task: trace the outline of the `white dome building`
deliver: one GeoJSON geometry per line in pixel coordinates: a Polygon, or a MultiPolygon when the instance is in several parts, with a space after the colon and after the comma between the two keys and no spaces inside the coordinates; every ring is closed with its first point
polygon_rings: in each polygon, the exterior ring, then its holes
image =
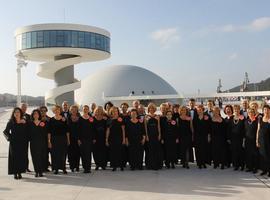
{"type": "Polygon", "coordinates": [[[175,103],[180,103],[180,99],[181,97],[175,89],[167,82],[159,76],[148,70],[140,67],[128,65],[118,65],[114,66],[111,66],[98,71],[96,73],[92,74],[82,81],[81,88],[75,92],[75,100],[79,105],[90,104],[94,102],[99,105],[103,105],[106,101],[112,101],[115,105],[119,105],[123,102],[127,102],[131,105],[132,100],[139,100],[145,104],[151,101],[160,104],[158,103],[169,101],[175,103]]]}

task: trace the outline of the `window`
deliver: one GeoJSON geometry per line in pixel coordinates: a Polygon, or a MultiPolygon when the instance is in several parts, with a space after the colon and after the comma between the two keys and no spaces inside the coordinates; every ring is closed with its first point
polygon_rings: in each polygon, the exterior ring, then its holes
{"type": "Polygon", "coordinates": [[[59,47],[63,47],[64,45],[64,32],[62,31],[57,31],[56,34],[56,46],[59,47]]]}
{"type": "Polygon", "coordinates": [[[64,31],[64,46],[69,47],[71,46],[72,42],[72,40],[71,31],[64,31]]]}
{"type": "Polygon", "coordinates": [[[90,33],[91,35],[91,48],[96,48],[95,41],[95,33],[90,33]]]}
{"type": "Polygon", "coordinates": [[[22,36],[22,49],[26,49],[26,33],[23,33],[22,36]]]}
{"type": "Polygon", "coordinates": [[[78,47],[82,48],[85,47],[85,37],[83,36],[85,36],[84,32],[80,31],[79,33],[78,31],[78,47]]]}
{"type": "Polygon", "coordinates": [[[31,48],[36,48],[37,46],[37,32],[31,32],[31,48]]]}
{"type": "Polygon", "coordinates": [[[94,48],[98,49],[101,49],[101,35],[97,34],[95,36],[95,41],[96,47],[94,48]]]}
{"type": "Polygon", "coordinates": [[[50,31],[50,40],[49,40],[50,42],[49,46],[51,47],[55,47],[56,45],[56,31],[50,31]]]}
{"type": "Polygon", "coordinates": [[[31,32],[27,32],[29,33],[26,33],[26,48],[31,48],[31,32]]]}
{"type": "Polygon", "coordinates": [[[78,45],[78,32],[76,31],[72,31],[72,41],[71,46],[73,47],[77,47],[78,45]]]}
{"type": "Polygon", "coordinates": [[[85,47],[87,48],[91,48],[91,34],[89,32],[85,32],[85,47]]]}
{"type": "Polygon", "coordinates": [[[43,36],[43,31],[38,31],[37,34],[37,47],[43,47],[44,44],[43,43],[44,39],[43,36]]]}
{"type": "Polygon", "coordinates": [[[43,32],[44,36],[44,47],[49,47],[50,45],[50,32],[49,31],[45,31],[43,32]]]}

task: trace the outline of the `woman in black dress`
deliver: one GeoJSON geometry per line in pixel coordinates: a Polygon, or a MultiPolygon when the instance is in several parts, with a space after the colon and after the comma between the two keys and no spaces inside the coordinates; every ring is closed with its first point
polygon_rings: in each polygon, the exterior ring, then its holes
{"type": "Polygon", "coordinates": [[[257,173],[258,168],[259,166],[259,154],[258,149],[256,145],[256,136],[258,124],[258,117],[256,117],[256,113],[254,109],[250,108],[249,110],[248,108],[248,117],[245,121],[245,146],[246,162],[247,172],[250,172],[257,173]]]}
{"type": "Polygon", "coordinates": [[[79,126],[79,119],[80,115],[78,107],[79,106],[73,105],[70,108],[70,115],[68,119],[68,128],[70,135],[70,144],[68,150],[68,158],[71,171],[74,172],[76,168],[77,173],[79,171],[80,159],[81,155],[80,154],[80,149],[78,144],[79,126]]]}
{"type": "MultiPolygon", "coordinates": [[[[124,121],[124,125],[126,125],[126,124],[130,119],[130,112],[128,110],[129,106],[128,103],[125,102],[120,105],[121,109],[122,112],[121,112],[120,116],[123,120],[124,121]]],[[[129,150],[127,146],[125,144],[122,148],[122,157],[123,165],[125,168],[128,161],[129,163],[129,154],[128,150],[129,150]]]]}
{"type": "Polygon", "coordinates": [[[181,162],[182,163],[184,168],[189,169],[189,165],[188,163],[190,160],[190,150],[192,146],[193,134],[193,129],[192,118],[188,116],[188,108],[185,106],[181,106],[179,109],[179,121],[178,119],[179,126],[180,142],[182,159],[181,162]]]}
{"type": "Polygon", "coordinates": [[[29,139],[28,130],[28,126],[26,122],[23,118],[23,114],[21,109],[17,107],[13,110],[10,120],[9,120],[5,129],[3,133],[9,143],[8,167],[8,175],[12,174],[14,175],[14,179],[20,179],[22,178],[21,174],[25,172],[27,168],[28,162],[28,143],[29,139]]]}
{"type": "Polygon", "coordinates": [[[106,132],[106,145],[109,146],[110,164],[113,169],[111,170],[115,172],[117,168],[120,167],[122,172],[124,169],[122,157],[122,146],[125,145],[125,127],[123,119],[119,116],[119,110],[118,108],[113,106],[112,108],[111,106],[109,113],[111,117],[108,121],[108,126],[106,132]]]}
{"type": "Polygon", "coordinates": [[[166,112],[166,118],[163,123],[161,128],[162,130],[162,143],[164,144],[165,152],[165,162],[166,168],[170,168],[174,169],[175,167],[175,162],[177,158],[177,145],[179,142],[179,134],[178,125],[176,121],[176,120],[173,119],[173,112],[170,110],[166,112]]]}
{"type": "Polygon", "coordinates": [[[160,141],[161,141],[161,133],[160,122],[160,118],[159,116],[155,114],[156,110],[156,108],[155,104],[151,103],[148,106],[148,115],[145,116],[145,125],[146,139],[148,142],[148,155],[146,156],[148,160],[146,163],[147,163],[147,168],[150,169],[156,170],[161,169],[163,164],[162,161],[162,153],[160,141]]]}
{"type": "Polygon", "coordinates": [[[107,121],[104,117],[104,111],[102,107],[100,106],[98,106],[94,111],[94,123],[95,137],[96,143],[95,141],[93,152],[93,156],[96,166],[95,170],[97,170],[101,167],[104,171],[106,169],[107,163],[107,149],[105,139],[106,141],[106,133],[107,121]]]}
{"type": "Polygon", "coordinates": [[[243,169],[244,171],[244,148],[243,150],[245,132],[244,128],[244,124],[245,120],[244,121],[244,116],[240,115],[240,105],[234,105],[233,108],[233,112],[234,114],[232,120],[227,121],[227,140],[230,145],[231,149],[232,157],[232,161],[234,169],[234,170],[238,170],[240,166],[242,171],[243,169]]]}
{"type": "Polygon", "coordinates": [[[224,169],[224,165],[226,164],[226,150],[227,146],[226,137],[226,127],[225,120],[221,117],[220,112],[220,108],[218,107],[214,107],[213,112],[213,116],[211,122],[211,133],[212,151],[212,155],[214,166],[215,169],[221,165],[221,169],[224,169]]]}
{"type": "Polygon", "coordinates": [[[130,115],[131,115],[131,119],[126,122],[126,143],[128,147],[129,153],[129,159],[131,170],[139,169],[143,169],[143,146],[145,142],[145,134],[144,121],[140,119],[139,121],[137,118],[137,111],[136,109],[132,109],[130,115]]]}
{"type": "Polygon", "coordinates": [[[70,140],[68,131],[67,122],[66,118],[61,115],[61,107],[57,105],[56,104],[53,108],[54,117],[51,118],[49,123],[48,144],[49,148],[51,149],[52,165],[52,170],[55,172],[53,173],[57,175],[59,170],[63,170],[63,174],[67,174],[66,167],[66,160],[67,150],[70,143],[70,140]]]}
{"type": "Polygon", "coordinates": [[[194,134],[194,138],[195,152],[197,165],[199,169],[204,168],[206,168],[207,158],[207,150],[208,144],[210,137],[211,129],[210,122],[211,124],[210,118],[205,112],[204,114],[204,109],[203,105],[198,105],[197,108],[197,117],[193,119],[194,134]]]}
{"type": "Polygon", "coordinates": [[[31,121],[29,125],[30,131],[29,129],[30,137],[30,150],[35,173],[35,177],[41,177],[43,176],[43,172],[46,171],[47,167],[47,151],[48,145],[47,147],[48,133],[48,123],[41,121],[41,115],[40,111],[36,109],[32,111],[31,117],[31,121]]]}
{"type": "Polygon", "coordinates": [[[84,173],[91,173],[91,164],[92,156],[93,146],[95,142],[95,137],[94,122],[94,118],[90,116],[89,115],[89,107],[88,105],[84,105],[83,108],[83,115],[79,118],[79,122],[78,127],[79,125],[78,143],[80,147],[80,149],[82,160],[82,164],[84,169],[84,173]]]}
{"type": "Polygon", "coordinates": [[[268,105],[264,105],[263,110],[263,117],[259,119],[258,129],[257,138],[257,147],[259,148],[259,152],[261,156],[261,167],[262,171],[261,175],[264,175],[268,173],[269,178],[270,176],[270,106],[268,105]]]}
{"type": "MultiPolygon", "coordinates": [[[[233,109],[232,105],[226,105],[224,108],[224,114],[227,116],[223,119],[225,120],[226,128],[227,129],[230,123],[231,124],[233,121],[233,109]]],[[[229,168],[231,166],[232,160],[232,149],[231,144],[229,139],[227,137],[226,146],[226,166],[229,168]]],[[[232,134],[228,132],[230,131],[228,128],[227,132],[227,136],[230,135],[232,134]]]]}

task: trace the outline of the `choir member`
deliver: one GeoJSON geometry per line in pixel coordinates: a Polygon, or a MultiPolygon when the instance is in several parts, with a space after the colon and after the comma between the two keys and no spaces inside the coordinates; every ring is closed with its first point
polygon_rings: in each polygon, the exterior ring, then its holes
{"type": "Polygon", "coordinates": [[[244,128],[244,119],[245,119],[243,115],[240,115],[240,106],[238,105],[234,105],[233,108],[233,116],[232,120],[229,120],[227,126],[227,140],[231,147],[232,158],[232,162],[234,169],[234,170],[238,170],[240,166],[242,171],[243,169],[244,171],[244,148],[243,150],[244,142],[245,131],[244,128]]]}
{"type": "Polygon", "coordinates": [[[247,99],[243,99],[241,103],[242,104],[242,108],[241,109],[240,114],[244,116],[246,120],[248,117],[248,111],[249,107],[248,100],[247,99]]]}
{"type": "MultiPolygon", "coordinates": [[[[27,122],[25,123],[29,123],[31,119],[31,116],[27,113],[28,105],[29,104],[23,103],[21,105],[21,109],[23,113],[23,119],[27,122]]],[[[28,172],[32,172],[31,171],[29,168],[29,162],[28,153],[27,156],[27,167],[26,171],[28,172]]],[[[29,142],[26,144],[28,144],[27,149],[29,149],[29,142]]]]}
{"type": "Polygon", "coordinates": [[[146,139],[148,142],[148,146],[147,159],[148,159],[146,163],[147,165],[146,167],[149,169],[157,170],[162,168],[162,156],[161,152],[162,152],[160,144],[161,137],[160,118],[159,116],[155,114],[156,110],[156,108],[155,104],[151,103],[148,106],[148,113],[145,117],[145,125],[146,139]]]}
{"type": "Polygon", "coordinates": [[[207,158],[207,146],[210,139],[211,127],[210,117],[206,114],[204,112],[204,106],[202,105],[198,105],[197,108],[197,117],[193,119],[194,134],[194,138],[195,152],[197,165],[199,169],[204,168],[206,168],[207,158]]]}
{"type": "MultiPolygon", "coordinates": [[[[226,115],[225,119],[226,129],[228,128],[229,124],[231,124],[233,120],[233,109],[232,105],[229,104],[224,107],[224,114],[226,115]]],[[[229,140],[225,140],[227,141],[226,144],[226,164],[228,168],[231,166],[232,162],[232,148],[231,144],[229,140]]],[[[225,131],[227,131],[227,136],[232,134],[228,132],[230,131],[230,129],[225,131]]]]}
{"type": "Polygon", "coordinates": [[[47,167],[47,154],[48,142],[47,144],[48,136],[48,123],[46,122],[41,121],[41,115],[40,110],[36,109],[32,111],[31,118],[31,122],[29,123],[30,133],[30,150],[35,173],[35,177],[41,177],[43,176],[43,172],[46,171],[47,167]]]}
{"type": "Polygon", "coordinates": [[[179,118],[179,109],[180,105],[178,104],[174,104],[172,109],[173,113],[173,119],[175,120],[179,118]]]}
{"type": "Polygon", "coordinates": [[[133,101],[132,105],[134,109],[138,110],[139,104],[140,106],[140,101],[136,100],[134,101],[133,101]]]}
{"type": "Polygon", "coordinates": [[[105,115],[108,117],[110,117],[110,110],[112,106],[113,108],[113,106],[112,102],[109,101],[104,104],[105,115]]]}
{"type": "MultiPolygon", "coordinates": [[[[160,105],[160,109],[161,115],[159,116],[160,120],[161,134],[162,135],[167,134],[162,132],[167,130],[166,129],[165,126],[168,126],[166,125],[167,121],[167,112],[169,108],[169,105],[167,103],[163,103],[160,105]]],[[[162,153],[162,155],[161,155],[163,159],[164,162],[166,159],[165,147],[163,143],[161,143],[162,153]]]]}
{"type": "Polygon", "coordinates": [[[214,107],[213,112],[213,116],[211,119],[211,134],[212,150],[212,154],[214,166],[215,169],[221,165],[221,169],[224,169],[224,165],[226,164],[226,150],[227,146],[226,137],[226,126],[225,121],[221,116],[219,107],[214,107]]]}
{"type": "Polygon", "coordinates": [[[110,160],[110,164],[113,169],[112,170],[112,171],[116,171],[116,170],[119,166],[123,172],[124,168],[122,160],[122,146],[125,145],[125,127],[123,119],[118,115],[120,115],[119,110],[118,108],[113,106],[112,108],[111,106],[109,113],[111,117],[108,121],[108,125],[106,133],[106,145],[109,146],[110,160]]]}
{"type": "Polygon", "coordinates": [[[197,118],[198,115],[197,112],[195,99],[191,98],[189,101],[189,112],[192,119],[193,121],[196,117],[197,118]]]}
{"type": "MultiPolygon", "coordinates": [[[[130,119],[130,114],[128,110],[129,106],[126,102],[122,102],[124,103],[121,103],[120,107],[122,112],[121,111],[120,117],[123,119],[125,126],[126,124],[130,119]]],[[[129,155],[128,151],[129,149],[125,144],[122,149],[122,157],[123,165],[125,168],[128,161],[129,163],[129,155]]]]}
{"type": "Polygon", "coordinates": [[[173,114],[171,110],[168,110],[166,113],[166,117],[162,126],[162,143],[164,143],[165,151],[165,162],[166,168],[170,168],[174,169],[175,167],[175,162],[177,158],[177,143],[179,143],[179,132],[178,128],[177,121],[173,119],[173,114]]]}
{"type": "Polygon", "coordinates": [[[132,109],[130,113],[131,117],[126,123],[126,143],[128,147],[129,151],[129,159],[131,170],[139,169],[142,170],[143,168],[143,146],[145,142],[145,132],[144,121],[141,119],[138,120],[138,116],[137,111],[136,109],[132,109]]]}
{"type": "Polygon", "coordinates": [[[94,111],[94,121],[95,139],[96,141],[94,145],[93,154],[94,159],[96,166],[95,170],[97,170],[101,167],[104,171],[106,169],[107,163],[107,156],[106,137],[106,133],[107,121],[105,117],[104,119],[104,111],[102,107],[100,106],[98,106],[94,111]]]}
{"type": "Polygon", "coordinates": [[[256,114],[254,109],[250,108],[248,110],[248,117],[245,121],[245,144],[246,162],[247,172],[250,172],[257,173],[257,172],[259,165],[259,157],[258,150],[256,146],[256,136],[258,124],[258,117],[256,117],[256,114]]]}
{"type": "MultiPolygon", "coordinates": [[[[46,125],[47,123],[47,129],[49,124],[50,118],[47,114],[48,110],[48,108],[46,106],[40,106],[39,108],[41,115],[41,121],[45,123],[46,125]]],[[[50,170],[49,171],[49,166],[51,166],[51,164],[49,160],[50,149],[48,147],[48,140],[46,140],[47,144],[47,160],[46,171],[49,172],[50,170]]]]}
{"type": "Polygon", "coordinates": [[[62,110],[61,115],[67,119],[70,117],[69,106],[68,102],[66,101],[65,100],[62,104],[62,110]]]}
{"type": "Polygon", "coordinates": [[[61,107],[57,105],[56,104],[53,108],[53,110],[54,116],[50,119],[49,126],[48,141],[48,145],[51,150],[52,165],[52,169],[54,172],[54,174],[58,174],[58,170],[63,170],[63,174],[67,174],[66,167],[66,156],[68,147],[70,143],[70,140],[68,130],[67,122],[66,118],[61,115],[61,107]]]}
{"type": "Polygon", "coordinates": [[[179,120],[178,118],[179,128],[180,137],[181,145],[180,143],[181,148],[181,152],[182,158],[181,162],[184,168],[189,169],[189,162],[191,157],[190,154],[190,150],[192,146],[193,134],[193,128],[192,119],[189,115],[188,117],[188,108],[185,106],[181,106],[179,109],[179,120]]]}
{"type": "Polygon", "coordinates": [[[269,178],[270,176],[270,121],[270,106],[268,105],[264,105],[263,108],[263,115],[262,119],[260,116],[258,127],[257,138],[257,147],[259,148],[259,152],[261,156],[261,167],[262,171],[261,175],[264,175],[268,173],[269,178]]]}
{"type": "Polygon", "coordinates": [[[79,130],[78,135],[78,142],[80,149],[82,160],[82,165],[84,169],[84,173],[91,173],[91,164],[92,156],[93,146],[95,142],[95,135],[94,122],[94,118],[90,116],[89,115],[89,107],[88,105],[84,105],[83,108],[83,113],[81,117],[79,119],[78,126],[79,130]]]}
{"type": "Polygon", "coordinates": [[[93,116],[94,114],[94,112],[97,107],[96,103],[91,103],[90,108],[90,114],[88,115],[93,116]]]}
{"type": "Polygon", "coordinates": [[[207,103],[207,110],[204,112],[207,114],[212,118],[213,114],[214,105],[214,101],[212,100],[208,100],[207,103]]]}
{"type": "Polygon", "coordinates": [[[17,107],[15,108],[14,108],[10,119],[8,122],[4,131],[4,135],[9,143],[8,165],[8,173],[9,175],[13,174],[14,175],[14,179],[21,179],[22,175],[21,174],[25,172],[27,168],[28,162],[28,155],[27,157],[28,151],[28,141],[29,137],[28,132],[28,126],[26,122],[23,118],[23,113],[21,109],[17,107]]]}
{"type": "Polygon", "coordinates": [[[67,122],[68,124],[68,128],[70,136],[70,144],[68,148],[68,158],[71,171],[74,172],[76,169],[77,173],[79,171],[80,159],[81,155],[80,154],[80,148],[78,144],[78,138],[80,129],[79,128],[79,119],[80,113],[79,115],[79,110],[78,106],[74,105],[73,104],[70,108],[70,115],[67,122]]]}
{"type": "Polygon", "coordinates": [[[255,101],[254,101],[250,103],[250,108],[254,109],[256,114],[254,115],[257,117],[262,117],[262,115],[263,114],[259,113],[258,108],[259,110],[259,106],[257,102],[255,101]]]}
{"type": "Polygon", "coordinates": [[[143,121],[144,119],[145,114],[146,116],[145,109],[144,105],[140,104],[139,104],[138,108],[137,112],[138,110],[138,118],[142,119],[143,121]]]}

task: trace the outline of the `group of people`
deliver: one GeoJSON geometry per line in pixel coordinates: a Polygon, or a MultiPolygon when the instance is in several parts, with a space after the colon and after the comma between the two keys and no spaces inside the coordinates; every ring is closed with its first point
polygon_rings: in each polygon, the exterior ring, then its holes
{"type": "Polygon", "coordinates": [[[189,162],[196,162],[199,169],[206,168],[208,164],[221,169],[232,167],[236,170],[245,170],[256,174],[260,170],[262,175],[270,174],[270,106],[265,104],[262,108],[262,114],[258,110],[258,103],[243,100],[241,105],[227,105],[221,110],[219,106],[215,106],[213,100],[208,100],[206,107],[202,104],[196,105],[195,99],[190,99],[187,106],[168,103],[163,103],[159,106],[161,114],[157,114],[157,106],[151,102],[146,108],[138,101],[134,101],[131,109],[127,103],[122,103],[120,107],[114,106],[111,102],[107,102],[104,107],[94,104],[82,106],[82,113],[77,105],[68,106],[68,102],[63,102],[62,106],[56,105],[52,109],[54,116],[50,117],[47,114],[48,110],[46,105],[32,111],[31,115],[27,114],[27,105],[23,104],[19,107],[15,107],[4,131],[4,135],[9,143],[8,174],[13,174],[15,179],[22,179],[22,173],[29,171],[28,150],[29,146],[35,173],[35,177],[42,177],[44,172],[50,171],[50,167],[54,174],[58,174],[60,169],[67,175],[66,165],[68,161],[70,170],[79,172],[81,162],[84,173],[91,173],[92,159],[95,164],[95,170],[110,168],[115,171],[119,168],[123,171],[128,165],[131,170],[144,170],[142,169],[158,170],[164,167],[174,169],[176,165],[180,165],[189,170],[189,162]]]}

